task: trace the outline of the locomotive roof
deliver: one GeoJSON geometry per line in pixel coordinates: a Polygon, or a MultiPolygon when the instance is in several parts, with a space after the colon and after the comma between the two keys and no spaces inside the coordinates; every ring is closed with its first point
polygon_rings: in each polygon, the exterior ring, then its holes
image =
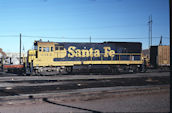
{"type": "MultiPolygon", "coordinates": [[[[91,42],[93,44],[101,44],[106,43],[110,43],[114,44],[112,43],[125,44],[130,43],[137,44],[135,43],[140,44],[142,43],[140,42],[119,42],[109,41],[105,42],[107,41],[103,42],[91,42]]],[[[35,41],[35,43],[65,43],[63,44],[68,43],[77,43],[90,44],[90,42],[55,42],[46,41],[38,40],[40,41],[35,41]]]]}

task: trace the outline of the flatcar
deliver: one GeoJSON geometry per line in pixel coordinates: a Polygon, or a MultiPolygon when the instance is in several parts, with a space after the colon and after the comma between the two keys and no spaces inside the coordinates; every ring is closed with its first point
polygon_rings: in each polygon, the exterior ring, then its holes
{"type": "Polygon", "coordinates": [[[142,43],[138,42],[114,42],[92,43],[87,43],[65,42],[44,42],[41,40],[34,42],[34,49],[28,51],[28,54],[26,68],[26,73],[31,75],[62,74],[70,73],[74,71],[79,70],[88,71],[88,72],[96,70],[100,71],[104,68],[109,71],[113,73],[115,73],[121,71],[131,71],[136,72],[143,71],[143,64],[141,52],[142,50],[142,43]]]}

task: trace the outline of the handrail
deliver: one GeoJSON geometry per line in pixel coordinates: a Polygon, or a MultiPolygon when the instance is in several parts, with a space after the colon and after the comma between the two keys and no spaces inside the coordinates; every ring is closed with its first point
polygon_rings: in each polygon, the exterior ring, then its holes
{"type": "Polygon", "coordinates": [[[141,55],[141,53],[115,53],[115,55],[141,55]]]}

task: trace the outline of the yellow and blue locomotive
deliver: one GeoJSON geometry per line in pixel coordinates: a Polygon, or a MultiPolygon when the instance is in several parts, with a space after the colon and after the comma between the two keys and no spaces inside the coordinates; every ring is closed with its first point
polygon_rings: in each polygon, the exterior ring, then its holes
{"type": "Polygon", "coordinates": [[[61,42],[44,42],[42,40],[38,41],[34,41],[34,50],[29,50],[28,52],[27,67],[27,73],[39,75],[40,74],[57,74],[70,73],[77,69],[81,70],[82,67],[84,71],[88,71],[92,70],[93,71],[97,69],[101,72],[102,68],[108,68],[104,70],[108,70],[113,73],[117,72],[121,70],[127,70],[127,71],[131,70],[136,72],[141,70],[142,65],[143,63],[141,54],[142,48],[142,44],[138,42],[114,42],[92,43],[83,43],[61,42]],[[100,69],[97,68],[100,67],[100,69]],[[96,69],[94,68],[97,67],[96,69]]]}

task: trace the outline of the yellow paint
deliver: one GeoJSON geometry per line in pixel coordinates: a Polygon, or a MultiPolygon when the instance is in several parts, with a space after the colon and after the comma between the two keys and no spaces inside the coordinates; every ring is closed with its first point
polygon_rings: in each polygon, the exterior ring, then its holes
{"type": "Polygon", "coordinates": [[[36,60],[34,62],[34,66],[71,66],[75,65],[88,64],[128,64],[126,65],[133,64],[142,64],[142,61],[100,61],[102,60],[98,61],[83,61],[83,63],[80,61],[62,61],[50,62],[46,62],[42,61],[40,62],[36,60]],[[38,64],[40,65],[37,65],[38,64]]]}
{"type": "Polygon", "coordinates": [[[36,51],[34,50],[29,50],[28,53],[28,62],[31,62],[36,59],[36,51]]]}
{"type": "Polygon", "coordinates": [[[73,50],[77,49],[75,48],[77,47],[71,46],[68,48],[69,55],[68,53],[68,57],[74,57],[75,56],[75,52],[73,50]]]}
{"type": "Polygon", "coordinates": [[[70,58],[77,57],[94,57],[92,56],[96,57],[100,57],[100,50],[98,49],[93,50],[93,48],[88,49],[90,50],[86,49],[76,49],[76,47],[74,46],[69,46],[68,49],[68,53],[69,51],[68,56],[68,57],[72,57],[70,58]]]}
{"type": "Polygon", "coordinates": [[[97,49],[96,48],[94,55],[94,57],[100,57],[100,51],[97,49]]]}
{"type": "Polygon", "coordinates": [[[90,50],[80,50],[82,51],[81,55],[82,53],[82,57],[89,57],[90,56],[89,51],[90,50]]]}
{"type": "Polygon", "coordinates": [[[104,47],[104,53],[105,51],[104,57],[109,57],[107,56],[114,57],[115,53],[115,51],[113,49],[112,51],[110,47],[104,47]]]}

